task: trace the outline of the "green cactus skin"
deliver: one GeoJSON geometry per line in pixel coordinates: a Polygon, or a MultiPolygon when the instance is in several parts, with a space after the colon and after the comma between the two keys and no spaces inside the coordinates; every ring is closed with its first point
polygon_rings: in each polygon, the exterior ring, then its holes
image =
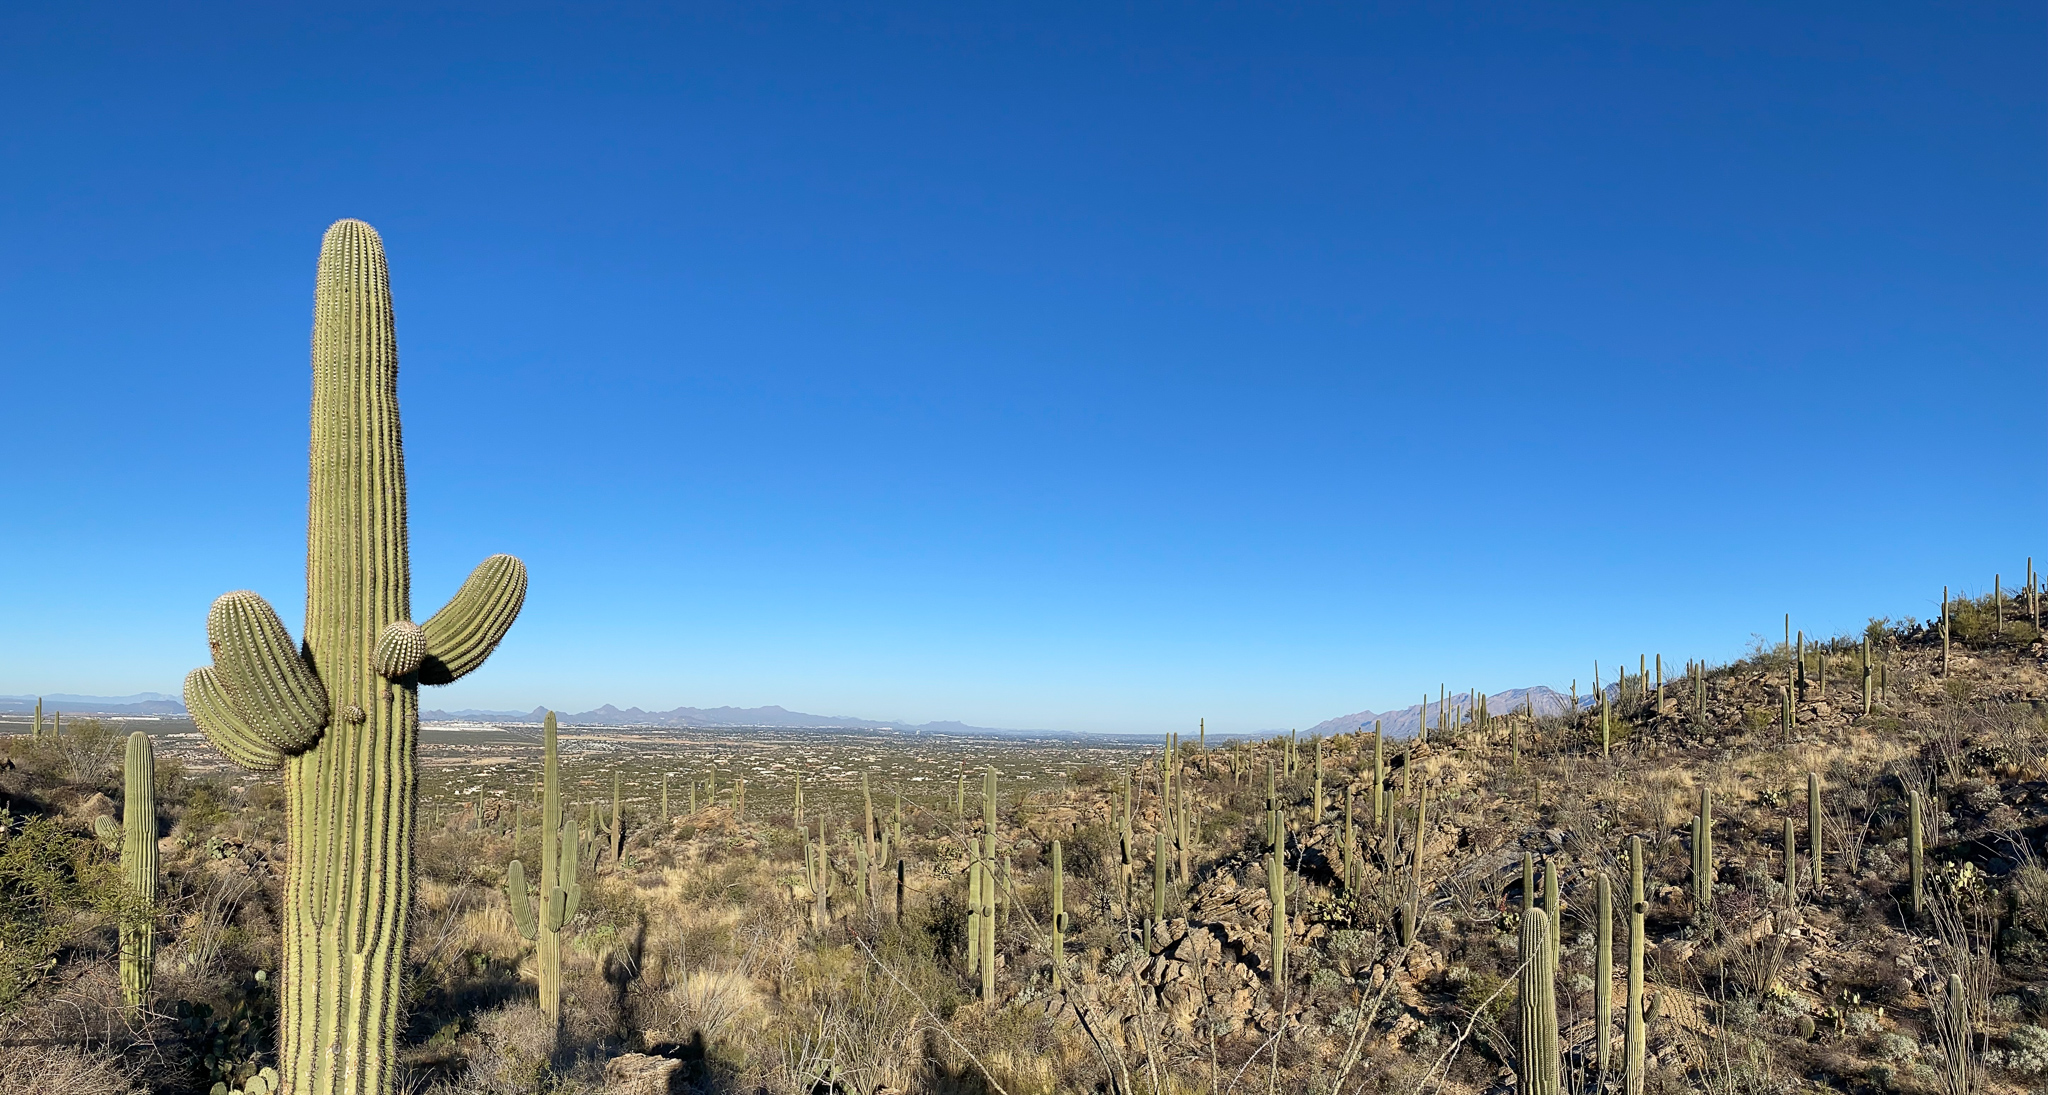
{"type": "Polygon", "coordinates": [[[1630,841],[1629,952],[1625,1011],[1624,1094],[1641,1095],[1644,1089],[1646,1061],[1646,1038],[1644,1008],[1645,944],[1645,920],[1647,907],[1644,896],[1642,843],[1640,837],[1632,837],[1630,841]]]}
{"type": "Polygon", "coordinates": [[[516,858],[508,865],[505,887],[514,923],[522,938],[535,942],[539,971],[538,1004],[553,1029],[559,1024],[561,973],[561,931],[576,915],[582,892],[576,876],[580,853],[577,821],[564,817],[560,793],[556,715],[549,711],[544,718],[544,745],[542,818],[539,836],[540,874],[538,895],[529,895],[524,865],[516,858]]]}
{"type": "Polygon", "coordinates": [[[1822,819],[1820,789],[1820,778],[1816,772],[1808,771],[1807,776],[1808,835],[1809,874],[1811,886],[1816,893],[1823,884],[1822,849],[1822,819]]]}
{"type": "Polygon", "coordinates": [[[1597,879],[1596,947],[1594,981],[1594,1035],[1598,1081],[1597,1090],[1606,1090],[1611,1067],[1612,1031],[1612,925],[1613,917],[1611,881],[1603,872],[1597,879]]]}
{"type": "Polygon", "coordinates": [[[139,1011],[147,1000],[153,972],[153,916],[157,893],[158,846],[154,793],[154,764],[152,744],[146,734],[137,730],[128,738],[124,769],[124,800],[122,816],[120,862],[132,905],[120,924],[120,970],[125,1002],[131,1010],[139,1011]]]}
{"type": "Polygon", "coordinates": [[[295,645],[267,604],[253,593],[230,593],[216,602],[207,622],[214,664],[187,677],[186,702],[199,728],[231,760],[257,771],[284,768],[290,855],[282,900],[282,971],[279,1055],[283,1089],[299,1095],[387,1092],[392,1087],[402,970],[412,893],[419,685],[452,681],[479,665],[515,620],[526,590],[525,566],[511,556],[494,556],[475,570],[452,601],[423,627],[410,623],[404,471],[396,393],[397,357],[385,257],[376,232],[357,220],[330,226],[321,245],[312,345],[313,390],[305,637],[295,645]]]}
{"type": "Polygon", "coordinates": [[[1560,1051],[1556,1013],[1554,944],[1550,919],[1544,916],[1526,916],[1521,925],[1522,968],[1519,989],[1520,1030],[1519,1091],[1524,1095],[1559,1095],[1561,1078],[1560,1051]]]}
{"type": "Polygon", "coordinates": [[[1915,790],[1909,794],[1909,830],[1911,909],[1914,920],[1919,920],[1924,913],[1924,858],[1923,835],[1923,807],[1921,791],[1915,790]]]}
{"type": "Polygon", "coordinates": [[[43,703],[42,698],[38,697],[36,702],[32,732],[32,739],[38,740],[42,737],[43,721],[43,703]]]}
{"type": "Polygon", "coordinates": [[[1525,918],[1536,906],[1535,887],[1536,880],[1533,853],[1525,851],[1523,855],[1520,906],[1520,910],[1525,918]]]}
{"type": "Polygon", "coordinates": [[[1051,943],[1050,947],[1052,962],[1051,980],[1053,988],[1058,989],[1062,986],[1061,968],[1064,961],[1064,938],[1065,926],[1062,845],[1059,840],[1053,840],[1051,850],[1051,943]]]}

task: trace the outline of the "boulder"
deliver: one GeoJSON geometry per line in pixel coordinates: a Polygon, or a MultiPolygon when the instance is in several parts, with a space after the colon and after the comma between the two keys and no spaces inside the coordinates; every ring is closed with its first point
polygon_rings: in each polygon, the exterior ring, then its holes
{"type": "Polygon", "coordinates": [[[609,1095],[666,1095],[680,1088],[677,1075],[684,1065],[680,1060],[635,1053],[630,1053],[612,1059],[605,1067],[605,1092],[609,1095]]]}

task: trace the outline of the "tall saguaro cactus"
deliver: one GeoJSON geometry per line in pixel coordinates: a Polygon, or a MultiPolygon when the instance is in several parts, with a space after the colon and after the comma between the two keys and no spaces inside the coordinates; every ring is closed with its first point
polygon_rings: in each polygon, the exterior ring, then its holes
{"type": "Polygon", "coordinates": [[[1559,1095],[1561,1072],[1555,992],[1555,965],[1550,918],[1543,916],[1525,916],[1522,921],[1521,936],[1522,968],[1519,988],[1520,1054],[1518,1069],[1521,1095],[1559,1095]]]}
{"type": "Polygon", "coordinates": [[[120,931],[120,963],[124,1000],[131,1009],[140,1009],[148,996],[153,970],[153,912],[157,891],[158,848],[154,796],[154,766],[152,742],[144,732],[136,731],[129,736],[124,768],[124,798],[122,820],[121,866],[133,907],[122,921],[120,931]]]}
{"type": "Polygon", "coordinates": [[[572,818],[564,820],[560,799],[556,716],[550,711],[544,721],[543,819],[539,842],[541,862],[540,887],[537,899],[529,899],[523,865],[515,858],[507,868],[506,891],[516,928],[525,939],[535,942],[539,969],[539,1007],[552,1025],[559,1018],[561,931],[573,919],[580,903],[581,888],[576,879],[579,855],[577,822],[572,818]]]}
{"type": "Polygon", "coordinates": [[[1625,1014],[1624,1095],[1640,1095],[1644,1088],[1646,1061],[1646,1036],[1644,1015],[1646,906],[1643,880],[1644,858],[1641,837],[1631,837],[1629,849],[1630,874],[1629,913],[1629,947],[1625,1014]]]}
{"type": "Polygon", "coordinates": [[[389,1091],[392,1085],[402,968],[411,905],[419,685],[450,683],[480,666],[514,621],[526,593],[526,568],[513,556],[492,556],[475,570],[447,606],[421,626],[411,620],[404,467],[396,389],[398,355],[382,240],[366,223],[343,219],[327,230],[320,253],[313,329],[306,631],[295,644],[272,608],[255,592],[228,592],[214,603],[207,622],[214,663],[187,676],[184,698],[196,724],[229,759],[252,771],[284,770],[290,854],[282,899],[282,969],[279,1067],[283,1091],[346,1095],[389,1091]]]}

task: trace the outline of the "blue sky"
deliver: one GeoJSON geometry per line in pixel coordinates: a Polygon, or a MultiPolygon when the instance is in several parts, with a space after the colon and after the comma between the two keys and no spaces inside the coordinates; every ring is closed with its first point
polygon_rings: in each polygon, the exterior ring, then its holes
{"type": "Polygon", "coordinates": [[[7,123],[0,131],[0,377],[8,410],[0,594],[0,693],[170,691],[204,656],[204,608],[227,588],[261,590],[294,628],[302,615],[308,330],[318,237],[334,218],[363,217],[384,234],[394,277],[411,490],[415,615],[423,619],[488,552],[521,554],[534,579],[524,617],[485,670],[426,699],[439,707],[774,704],[821,713],[1100,730],[1290,727],[1450,688],[1586,683],[1593,659],[1731,657],[1788,613],[1811,632],[1849,630],[1871,614],[1929,615],[1943,583],[1979,590],[2043,557],[2048,30],[2040,5],[1180,6],[508,5],[303,12],[293,5],[13,6],[0,16],[7,123]]]}

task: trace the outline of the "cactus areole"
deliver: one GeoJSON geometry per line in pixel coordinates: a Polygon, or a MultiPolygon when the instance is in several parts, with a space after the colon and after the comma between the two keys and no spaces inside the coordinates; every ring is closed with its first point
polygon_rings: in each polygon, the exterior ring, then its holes
{"type": "Polygon", "coordinates": [[[306,616],[303,642],[294,643],[271,607],[253,592],[230,592],[215,602],[207,622],[213,664],[187,676],[184,698],[196,724],[229,759],[250,770],[284,772],[290,851],[281,915],[283,944],[279,1060],[281,1089],[294,1095],[382,1093],[392,1090],[402,971],[411,898],[415,820],[419,685],[450,683],[478,667],[510,627],[524,600],[527,573],[513,556],[490,556],[473,572],[448,604],[422,625],[411,622],[405,483],[396,387],[397,353],[385,257],[378,234],[363,222],[343,219],[326,231],[319,261],[314,313],[306,616]]]}

